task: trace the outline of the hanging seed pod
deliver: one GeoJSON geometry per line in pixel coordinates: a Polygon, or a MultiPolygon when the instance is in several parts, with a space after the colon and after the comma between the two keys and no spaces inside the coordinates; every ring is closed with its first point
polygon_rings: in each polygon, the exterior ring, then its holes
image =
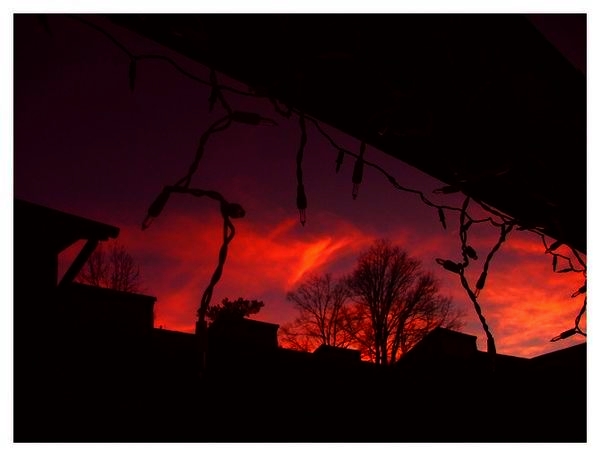
{"type": "Polygon", "coordinates": [[[440,222],[445,230],[447,228],[445,214],[442,208],[440,208],[442,207],[438,208],[438,214],[440,222]]]}
{"type": "Polygon", "coordinates": [[[437,257],[436,262],[439,264],[445,269],[455,273],[460,274],[463,270],[463,269],[462,265],[456,263],[450,260],[445,260],[437,257]]]}
{"type": "Polygon", "coordinates": [[[336,173],[338,173],[341,168],[341,166],[343,163],[345,152],[342,148],[338,152],[338,154],[336,160],[336,173]]]}
{"type": "Polygon", "coordinates": [[[222,205],[222,214],[233,219],[242,218],[245,216],[245,211],[241,205],[236,203],[229,203],[222,205]]]}
{"type": "Polygon", "coordinates": [[[481,290],[485,287],[485,284],[487,276],[487,272],[485,271],[483,271],[480,276],[476,284],[477,296],[481,290]]]}
{"type": "Polygon", "coordinates": [[[466,246],[464,250],[465,255],[470,258],[477,261],[478,257],[473,247],[469,246],[466,246]]]}
{"type": "Polygon", "coordinates": [[[359,187],[362,182],[364,169],[364,161],[363,157],[366,149],[366,142],[362,141],[361,143],[359,155],[355,163],[352,177],[353,189],[352,193],[353,199],[356,199],[358,195],[358,191],[359,187]]]}
{"type": "Polygon", "coordinates": [[[357,198],[360,185],[362,182],[364,167],[364,162],[360,156],[356,161],[354,166],[352,178],[353,187],[352,194],[353,199],[357,198]]]}
{"type": "Polygon", "coordinates": [[[304,226],[306,222],[307,196],[306,196],[303,184],[299,184],[297,187],[297,193],[296,204],[299,211],[301,224],[304,226]]]}
{"type": "Polygon", "coordinates": [[[554,342],[555,342],[559,340],[565,339],[574,335],[578,333],[576,328],[572,328],[563,332],[549,341],[554,342]]]}
{"type": "Polygon", "coordinates": [[[145,219],[142,224],[142,229],[144,230],[148,228],[156,217],[161,213],[168,200],[170,195],[170,191],[165,188],[158,196],[151,205],[147,211],[147,215],[145,219]]]}

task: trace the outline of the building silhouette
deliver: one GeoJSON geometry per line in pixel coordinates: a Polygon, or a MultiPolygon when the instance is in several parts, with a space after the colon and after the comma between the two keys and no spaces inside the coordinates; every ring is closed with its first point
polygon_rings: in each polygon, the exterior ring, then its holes
{"type": "Polygon", "coordinates": [[[475,336],[437,327],[393,366],[378,366],[361,360],[359,351],[323,346],[309,354],[279,347],[276,324],[246,319],[220,320],[208,327],[206,361],[202,366],[202,341],[194,334],[153,328],[154,296],[110,290],[72,282],[99,241],[118,237],[118,228],[16,199],[14,203],[14,441],[21,442],[582,442],[587,440],[586,343],[529,359],[499,354],[493,359],[477,349],[475,336]],[[58,254],[78,240],[87,241],[59,283],[57,274],[58,254]]]}

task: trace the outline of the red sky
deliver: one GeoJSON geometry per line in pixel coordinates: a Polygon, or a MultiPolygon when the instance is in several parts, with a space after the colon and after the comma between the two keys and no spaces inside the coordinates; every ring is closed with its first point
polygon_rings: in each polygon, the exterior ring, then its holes
{"type": "MultiPolygon", "coordinates": [[[[20,17],[15,21],[14,162],[14,191],[16,197],[121,227],[119,239],[141,265],[147,294],[156,296],[156,324],[173,330],[192,331],[200,298],[215,268],[223,230],[216,202],[175,194],[149,230],[139,229],[147,209],[164,185],[172,184],[186,173],[203,131],[224,112],[208,112],[209,89],[186,78],[162,62],[141,62],[133,94],[128,85],[128,58],[105,37],[81,24],[63,17],[50,17],[50,36],[35,17],[20,17]]],[[[454,303],[465,310],[465,332],[478,336],[479,348],[485,349],[485,336],[457,276],[438,267],[434,258],[460,259],[457,219],[448,215],[448,230],[442,230],[436,211],[423,205],[415,195],[402,193],[392,188],[384,177],[367,167],[357,200],[351,199],[352,162],[348,159],[339,174],[335,173],[336,152],[309,124],[304,163],[304,181],[308,198],[307,225],[301,227],[295,205],[295,156],[301,135],[296,121],[279,118],[268,103],[227,95],[234,109],[255,111],[277,119],[278,127],[235,125],[210,139],[192,186],[220,191],[230,201],[242,204],[247,217],[234,221],[238,232],[230,247],[222,279],[215,288],[213,304],[226,297],[264,300],[266,304],[257,319],[283,324],[296,316],[284,295],[309,272],[332,272],[335,276],[350,271],[359,252],[377,238],[386,237],[399,244],[439,276],[443,292],[453,297],[454,303]]],[[[583,300],[569,296],[584,283],[581,274],[555,274],[540,238],[526,232],[513,232],[491,265],[487,284],[479,298],[500,353],[523,356],[533,356],[585,341],[580,335],[554,344],[548,340],[572,326],[583,300]]],[[[457,198],[431,194],[443,184],[369,146],[364,157],[380,165],[403,185],[421,190],[434,202],[457,205],[457,198]]],[[[135,52],[153,52],[169,55],[194,74],[208,80],[207,69],[149,41],[109,25],[110,31],[135,52]]],[[[482,259],[495,243],[497,234],[487,228],[474,231],[472,243],[482,259]]],[[[342,147],[358,152],[358,141],[333,129],[326,128],[342,147]]],[[[480,258],[470,278],[475,281],[482,267],[480,258]]],[[[221,81],[245,90],[244,86],[222,77],[221,81]]]]}

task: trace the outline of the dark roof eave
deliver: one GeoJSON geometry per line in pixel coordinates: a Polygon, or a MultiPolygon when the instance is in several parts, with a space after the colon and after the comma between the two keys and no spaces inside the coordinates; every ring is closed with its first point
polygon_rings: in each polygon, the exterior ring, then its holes
{"type": "Polygon", "coordinates": [[[14,213],[15,235],[36,239],[43,243],[51,245],[56,252],[60,252],[75,242],[81,239],[103,241],[117,238],[120,231],[117,227],[50,208],[19,199],[14,199],[14,213]]]}

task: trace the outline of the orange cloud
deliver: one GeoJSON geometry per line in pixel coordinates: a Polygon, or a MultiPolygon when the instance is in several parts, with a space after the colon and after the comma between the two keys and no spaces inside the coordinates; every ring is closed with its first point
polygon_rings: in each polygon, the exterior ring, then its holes
{"type": "MultiPolygon", "coordinates": [[[[307,273],[325,271],[342,258],[355,255],[371,242],[372,238],[347,222],[337,220],[321,230],[300,228],[297,218],[288,218],[270,227],[242,219],[236,222],[236,235],[230,245],[222,277],[215,287],[212,303],[218,303],[224,297],[236,298],[241,297],[265,300],[266,305],[259,317],[266,320],[274,318],[278,324],[294,318],[291,308],[286,302],[285,295],[307,273]]],[[[156,324],[172,329],[192,331],[195,323],[195,313],[203,293],[211,278],[218,261],[218,255],[222,240],[222,219],[215,213],[206,215],[172,214],[156,221],[150,229],[140,234],[139,227],[122,227],[121,242],[126,245],[134,257],[142,262],[142,272],[146,280],[147,292],[158,297],[156,308],[156,324]]]]}
{"type": "Polygon", "coordinates": [[[347,237],[337,241],[334,241],[329,237],[315,241],[308,245],[301,254],[299,263],[296,270],[288,280],[287,287],[291,287],[300,281],[305,274],[316,269],[324,264],[339,250],[345,247],[353,241],[347,237]]]}
{"type": "MultiPolygon", "coordinates": [[[[498,351],[507,354],[530,357],[585,341],[583,337],[577,336],[555,343],[548,342],[551,338],[572,327],[583,302],[583,297],[571,298],[572,293],[579,289],[585,280],[584,274],[575,272],[559,274],[553,272],[551,255],[544,254],[543,245],[537,236],[516,232],[506,243],[491,263],[486,284],[478,299],[486,319],[494,335],[498,351]]],[[[471,307],[468,328],[480,335],[478,342],[480,347],[485,347],[485,336],[471,303],[456,277],[454,297],[458,297],[462,291],[463,300],[471,307]]],[[[482,269],[482,264],[481,261],[472,263],[467,273],[470,282],[473,287],[482,269]]],[[[585,327],[585,318],[581,324],[585,327]]]]}
{"type": "MultiPolygon", "coordinates": [[[[359,252],[367,248],[377,236],[334,214],[311,213],[312,217],[323,222],[302,227],[296,217],[284,217],[270,222],[247,219],[235,220],[236,234],[230,246],[222,277],[215,288],[212,303],[217,303],[225,297],[234,298],[241,297],[264,300],[266,305],[257,318],[280,324],[293,320],[295,313],[285,294],[308,273],[332,272],[336,274],[350,272],[359,252]]],[[[578,273],[558,274],[552,272],[552,256],[545,253],[540,237],[527,233],[514,231],[492,261],[486,285],[479,298],[484,314],[493,333],[499,353],[529,357],[581,342],[583,338],[578,336],[552,344],[549,339],[571,327],[583,301],[583,297],[571,298],[571,294],[583,284],[584,276],[578,273]]],[[[194,330],[197,306],[217,264],[222,238],[222,221],[217,211],[193,214],[174,212],[162,215],[149,230],[141,232],[138,226],[122,226],[119,240],[141,264],[147,293],[157,297],[155,325],[190,332],[194,330]]],[[[445,231],[436,225],[427,224],[426,229],[400,228],[386,236],[423,261],[424,268],[432,271],[440,278],[443,293],[452,296],[455,304],[466,312],[464,331],[478,336],[479,348],[485,349],[485,335],[471,303],[457,276],[439,267],[434,260],[438,257],[460,260],[460,244],[456,230],[445,231]]],[[[498,238],[495,230],[483,229],[472,233],[468,241],[475,246],[480,257],[468,267],[467,276],[471,284],[475,283],[482,269],[485,257],[498,238]]]]}

